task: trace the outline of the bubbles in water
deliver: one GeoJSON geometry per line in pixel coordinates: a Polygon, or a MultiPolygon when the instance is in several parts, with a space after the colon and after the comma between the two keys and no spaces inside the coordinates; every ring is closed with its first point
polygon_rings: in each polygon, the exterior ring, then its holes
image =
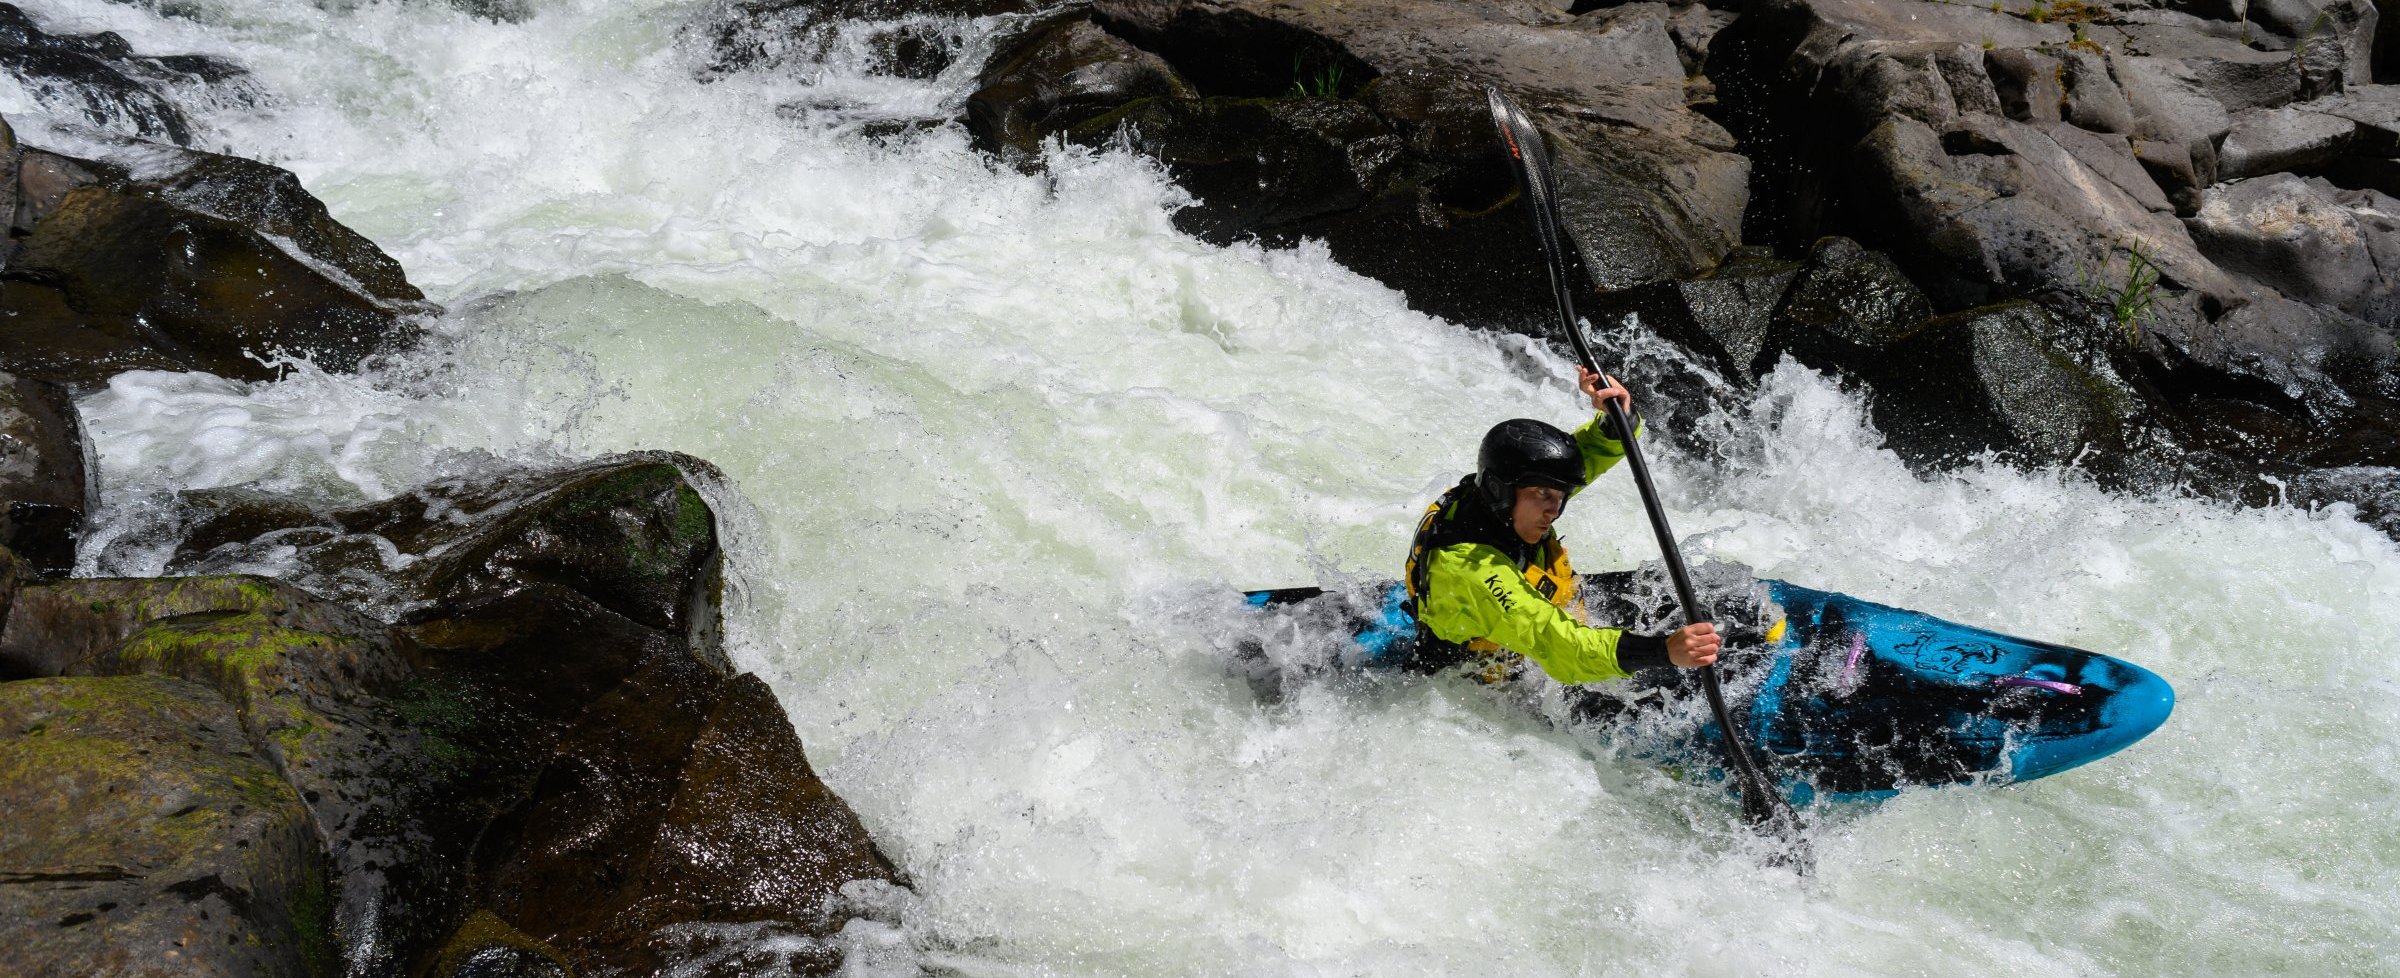
{"type": "MultiPolygon", "coordinates": [[[[1557,730],[1524,704],[1461,685],[1398,676],[1299,685],[1265,704],[1216,651],[1231,591],[1394,576],[1418,510],[1469,465],[1479,433],[1509,416],[1580,422],[1567,364],[1544,347],[1452,329],[1333,264],[1324,249],[1214,248],[1175,234],[1167,216],[1184,198],[1153,165],[1121,152],[1057,148],[1037,176],[989,164],[954,126],[872,140],[867,123],[945,113],[970,79],[956,69],[923,83],[862,74],[863,54],[702,82],[680,37],[692,5],[539,4],[520,24],[475,20],[444,5],[215,1],[170,18],[133,6],[29,7],[124,31],[138,49],[225,53],[254,68],[266,102],[205,115],[233,150],[285,164],[450,307],[436,349],[361,379],[301,370],[275,384],[134,373],[85,401],[107,499],[86,560],[178,489],[250,484],[323,502],[377,497],[484,462],[667,447],[711,459],[731,482],[711,491],[732,558],[728,633],[738,660],[774,682],[822,771],[920,885],[916,902],[844,939],[858,961],[910,956],[949,970],[1057,973],[2371,973],[2389,968],[2400,913],[2378,873],[2400,849],[2391,814],[2400,675],[2366,637],[2400,629],[2400,554],[2341,510],[2238,510],[2183,498],[2111,496],[2072,473],[1985,466],[1920,477],[1880,448],[1860,402],[1827,377],[1784,363],[1750,397],[1675,418],[1716,428],[1721,457],[1660,453],[1660,483],[1691,554],[2005,631],[2121,654],[2175,681],[2182,706],[2152,739],[2102,763],[2018,789],[1918,793],[1826,824],[1814,881],[1761,867],[1726,797],[1557,730]]],[[[1654,554],[1630,480],[1613,474],[1577,498],[1560,524],[1583,570],[1628,567],[1654,554]]],[[[727,953],[770,953],[779,937],[754,934],[727,953]]]]}

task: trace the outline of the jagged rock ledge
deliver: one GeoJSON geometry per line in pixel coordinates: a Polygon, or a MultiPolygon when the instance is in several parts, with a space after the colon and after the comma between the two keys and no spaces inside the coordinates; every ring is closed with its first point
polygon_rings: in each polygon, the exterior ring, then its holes
{"type": "Polygon", "coordinates": [[[831,971],[842,957],[833,936],[850,918],[887,912],[903,879],[843,802],[815,778],[792,727],[763,681],[734,671],[718,643],[721,560],[713,515],[694,485],[717,477],[696,458],[651,453],[437,484],[374,505],[322,513],[239,491],[191,494],[184,577],[68,580],[10,588],[0,653],[0,796],[19,817],[0,853],[0,903],[12,932],[0,941],[0,972],[46,974],[117,959],[133,974],[157,961],[179,974],[288,975],[515,974],[655,974],[684,960],[701,924],[758,924],[814,950],[808,971],[831,971]],[[267,547],[298,547],[292,581],[206,572],[267,547]],[[322,595],[343,592],[390,616],[389,622],[322,595]]]}

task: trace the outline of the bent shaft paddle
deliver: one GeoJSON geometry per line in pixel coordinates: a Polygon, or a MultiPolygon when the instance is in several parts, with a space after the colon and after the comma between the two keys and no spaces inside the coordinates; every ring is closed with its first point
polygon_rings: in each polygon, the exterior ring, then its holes
{"type": "MultiPolygon", "coordinates": [[[[1486,89],[1491,113],[1508,147],[1519,186],[1536,227],[1554,291],[1559,322],[1583,365],[1597,375],[1601,372],[1578,323],[1571,299],[1571,274],[1547,149],[1532,121],[1511,99],[1494,89],[1486,89]]],[[[1739,785],[1745,815],[1754,825],[1766,826],[1792,845],[1801,845],[1798,819],[1754,757],[1729,712],[1714,665],[1699,668],[1708,704],[1723,734],[1739,785]]],[[[1625,460],[1636,483],[1687,624],[1709,621],[1710,613],[1698,600],[1638,442],[1631,434],[1635,429],[1621,402],[1610,399],[1605,408],[1617,431],[1624,434],[1625,460]]]]}

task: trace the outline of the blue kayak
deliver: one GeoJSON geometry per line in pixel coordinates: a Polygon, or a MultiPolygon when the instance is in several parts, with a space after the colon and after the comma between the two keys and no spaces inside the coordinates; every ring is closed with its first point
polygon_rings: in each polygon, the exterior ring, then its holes
{"type": "MultiPolygon", "coordinates": [[[[1993,632],[1841,594],[1760,578],[1718,564],[1703,575],[1704,600],[1728,643],[1719,663],[1733,718],[1797,805],[1823,801],[1877,801],[1910,786],[2022,782],[2066,771],[2122,750],[2161,726],[2172,711],[2174,692],[2166,680],[2139,666],[2107,655],[1993,632]]],[[[1724,734],[1700,705],[1700,685],[1687,670],[1661,669],[1618,682],[1567,688],[1570,722],[1595,725],[1623,738],[1635,753],[1672,767],[1717,771],[1724,734]]],[[[1302,588],[1247,593],[1254,614],[1284,618],[1314,630],[1348,630],[1342,664],[1368,669],[1459,670],[1491,677],[1490,664],[1429,661],[1401,587],[1395,583],[1336,591],[1302,588]]],[[[1671,598],[1658,574],[1584,574],[1581,585],[1590,621],[1660,635],[1674,627],[1671,598]]]]}

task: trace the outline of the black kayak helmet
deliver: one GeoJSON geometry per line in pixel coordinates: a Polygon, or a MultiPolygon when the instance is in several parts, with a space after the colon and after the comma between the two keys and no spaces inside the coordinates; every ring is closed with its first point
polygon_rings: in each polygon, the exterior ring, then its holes
{"type": "Polygon", "coordinates": [[[1479,450],[1477,488],[1491,512],[1505,520],[1512,514],[1517,490],[1524,486],[1548,486],[1572,493],[1584,485],[1584,462],[1581,450],[1570,435],[1552,425],[1533,419],[1514,419],[1497,424],[1484,436],[1479,450]]]}

